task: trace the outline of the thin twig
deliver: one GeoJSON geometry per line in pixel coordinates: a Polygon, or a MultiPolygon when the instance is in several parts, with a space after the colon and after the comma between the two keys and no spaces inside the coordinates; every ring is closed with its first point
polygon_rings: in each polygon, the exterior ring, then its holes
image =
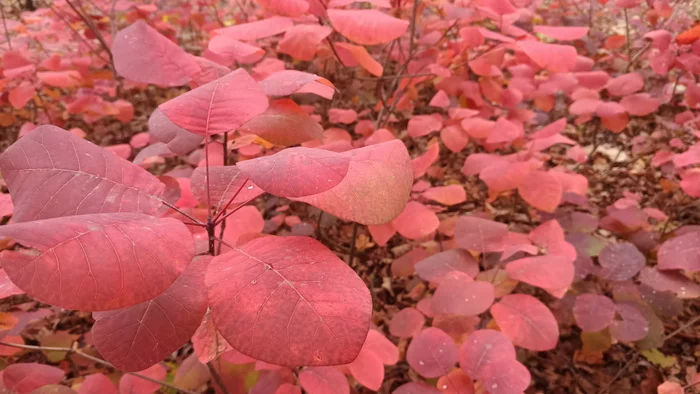
{"type": "Polygon", "coordinates": [[[185,212],[181,210],[177,207],[164,200],[160,200],[163,204],[174,210],[182,215],[186,217],[193,222],[192,224],[194,225],[205,226],[206,224],[193,217],[185,212]]]}
{"type": "Polygon", "coordinates": [[[354,258],[356,247],[356,241],[358,229],[358,225],[356,221],[353,224],[353,232],[350,250],[350,254],[349,255],[347,265],[352,265],[354,258]]]}
{"type": "Polygon", "coordinates": [[[206,364],[214,381],[218,386],[223,394],[229,394],[229,391],[228,391],[226,386],[219,373],[218,372],[211,363],[212,362],[209,362],[206,364]]]}
{"type": "Polygon", "coordinates": [[[81,12],[72,4],[70,0],[65,0],[71,9],[79,16],[92,32],[97,39],[100,43],[104,51],[108,54],[110,61],[110,65],[116,76],[116,71],[113,60],[113,56],[110,48],[99,30],[87,16],[82,13],[86,13],[82,5],[79,0],[78,0],[78,4],[82,11],[81,12]]]}
{"type": "MultiPolygon", "coordinates": [[[[99,358],[85,353],[81,350],[75,347],[67,348],[69,347],[52,347],[28,345],[0,341],[0,345],[22,349],[44,351],[54,351],[75,354],[92,361],[111,368],[118,369],[109,362],[99,358]]],[[[198,394],[193,391],[180,388],[170,383],[152,378],[135,372],[124,372],[126,373],[151,382],[162,385],[182,393],[191,394],[198,394]]]]}

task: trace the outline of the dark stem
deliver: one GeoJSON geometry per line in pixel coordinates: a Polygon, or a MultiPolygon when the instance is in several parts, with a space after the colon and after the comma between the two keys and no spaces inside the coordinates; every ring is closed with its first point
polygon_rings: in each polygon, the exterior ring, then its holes
{"type": "Polygon", "coordinates": [[[209,249],[209,254],[214,256],[215,254],[216,256],[215,242],[216,238],[215,233],[216,224],[213,222],[211,218],[209,218],[206,225],[207,235],[208,233],[209,249]]]}
{"type": "Polygon", "coordinates": [[[358,225],[355,221],[353,224],[353,233],[351,242],[350,253],[348,259],[348,265],[352,265],[353,262],[356,249],[356,241],[358,229],[358,225]]]}
{"type": "Polygon", "coordinates": [[[196,225],[204,227],[206,224],[193,217],[185,212],[181,210],[177,207],[164,200],[160,200],[163,204],[174,210],[187,218],[193,222],[192,225],[196,225]]]}
{"type": "Polygon", "coordinates": [[[222,393],[227,394],[229,394],[229,391],[227,390],[226,386],[217,370],[214,367],[211,363],[212,362],[207,362],[207,366],[214,381],[220,389],[222,393]]]}

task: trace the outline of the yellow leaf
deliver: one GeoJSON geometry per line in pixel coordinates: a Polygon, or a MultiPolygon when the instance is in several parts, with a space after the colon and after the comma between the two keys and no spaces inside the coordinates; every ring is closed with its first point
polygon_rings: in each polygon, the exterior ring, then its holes
{"type": "Polygon", "coordinates": [[[677,358],[674,356],[668,356],[664,354],[660,351],[655,348],[653,349],[648,349],[641,352],[648,361],[662,368],[670,368],[677,364],[677,358]]]}

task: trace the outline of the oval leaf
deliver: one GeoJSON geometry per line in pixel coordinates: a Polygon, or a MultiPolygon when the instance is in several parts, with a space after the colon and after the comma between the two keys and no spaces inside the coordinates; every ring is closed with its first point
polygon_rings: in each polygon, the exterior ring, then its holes
{"type": "Polygon", "coordinates": [[[254,134],[273,144],[281,146],[288,146],[297,145],[310,140],[319,139],[323,137],[323,129],[319,123],[314,120],[298,105],[293,101],[289,99],[279,99],[271,101],[267,110],[244,124],[238,131],[242,133],[254,134]]]}
{"type": "Polygon", "coordinates": [[[2,372],[2,378],[5,388],[20,394],[29,393],[41,387],[46,385],[59,383],[63,378],[65,374],[62,369],[52,366],[35,363],[17,363],[7,366],[2,372]]]}
{"type": "Polygon", "coordinates": [[[577,297],[572,310],[578,326],[585,332],[595,332],[603,330],[610,325],[614,318],[616,309],[615,303],[609,298],[605,296],[593,294],[582,294],[577,297]]]}
{"type": "Polygon", "coordinates": [[[312,367],[303,369],[299,374],[299,381],[303,389],[309,394],[349,394],[350,390],[347,379],[337,368],[331,367],[312,367]]]}
{"type": "Polygon", "coordinates": [[[0,169],[7,183],[15,205],[13,217],[15,223],[63,216],[115,212],[137,212],[153,214],[161,207],[161,197],[165,186],[158,178],[139,167],[69,132],[54,126],[47,125],[38,127],[10,147],[0,157],[0,169]]]}
{"type": "Polygon", "coordinates": [[[467,251],[463,249],[453,249],[435,254],[417,263],[414,268],[416,273],[425,280],[438,282],[451,272],[461,272],[471,277],[475,277],[479,271],[479,265],[475,258],[467,251]]]}
{"type": "Polygon", "coordinates": [[[487,310],[493,303],[495,295],[495,291],[494,287],[491,283],[479,281],[474,281],[464,274],[449,277],[440,284],[432,298],[432,308],[435,313],[451,314],[467,316],[472,316],[477,315],[487,310]]]}
{"type": "Polygon", "coordinates": [[[194,257],[194,244],[190,232],[182,222],[169,218],[160,219],[142,214],[121,213],[84,215],[0,226],[0,237],[10,237],[22,244],[35,250],[2,253],[2,265],[13,282],[20,288],[40,301],[70,309],[94,311],[117,309],[135,305],[158,296],[173,283],[194,257]]]}
{"type": "Polygon", "coordinates": [[[469,335],[459,349],[459,359],[460,367],[471,377],[475,379],[482,379],[484,376],[483,372],[484,368],[492,364],[497,364],[506,360],[512,360],[516,358],[516,351],[510,339],[501,332],[488,329],[476,331],[469,335]]]}
{"type": "Polygon", "coordinates": [[[118,32],[115,36],[111,47],[115,68],[118,74],[133,81],[164,86],[181,86],[190,81],[191,77],[199,72],[200,68],[196,61],[180,47],[148,25],[145,21],[139,20],[128,27],[118,32]]]}
{"type": "Polygon", "coordinates": [[[663,270],[679,269],[690,272],[700,271],[700,232],[689,232],[665,242],[658,251],[658,269],[663,270]]]}
{"type": "Polygon", "coordinates": [[[646,258],[632,243],[624,242],[623,243],[609,244],[601,251],[598,259],[602,268],[600,276],[609,280],[618,281],[623,281],[633,278],[646,264],[646,258]]]}
{"type": "Polygon", "coordinates": [[[404,308],[394,315],[392,319],[389,323],[389,332],[393,335],[402,338],[408,338],[418,333],[423,327],[425,323],[425,317],[421,312],[414,308],[404,308]]]}
{"type": "Polygon", "coordinates": [[[148,123],[148,129],[150,134],[159,141],[165,143],[170,151],[176,154],[187,154],[199,147],[203,140],[202,136],[194,134],[176,125],[164,114],[160,110],[155,109],[149,118],[148,123]]]}
{"type": "Polygon", "coordinates": [[[367,10],[351,10],[329,9],[327,11],[328,17],[336,31],[352,41],[362,45],[374,45],[387,43],[400,37],[407,29],[409,22],[405,20],[398,19],[383,13],[375,9],[367,10]]]}
{"type": "Polygon", "coordinates": [[[409,365],[420,375],[427,378],[435,378],[446,374],[452,369],[458,358],[458,350],[452,338],[442,330],[430,327],[424,330],[413,339],[409,345],[406,354],[406,359],[409,365]]]}
{"type": "Polygon", "coordinates": [[[502,332],[511,339],[514,344],[529,350],[542,351],[553,349],[558,342],[559,332],[557,322],[549,309],[540,301],[534,297],[524,294],[511,294],[503,297],[499,303],[494,304],[491,308],[491,313],[502,332]]]}
{"type": "Polygon", "coordinates": [[[231,202],[230,207],[234,208],[238,205],[249,201],[263,194],[263,190],[258,187],[250,181],[247,177],[243,175],[238,167],[234,166],[210,166],[207,171],[207,167],[199,167],[194,170],[190,182],[192,192],[194,197],[200,202],[205,203],[211,198],[211,203],[215,208],[217,212],[227,208],[228,203],[231,202]],[[207,190],[207,172],[209,176],[207,190]]]}
{"type": "Polygon", "coordinates": [[[528,257],[511,262],[506,265],[506,270],[511,278],[528,284],[546,289],[564,289],[569,287],[573,281],[575,268],[571,260],[563,256],[553,255],[528,257]]]}
{"type": "Polygon", "coordinates": [[[198,87],[162,104],[157,108],[176,125],[193,133],[203,136],[218,134],[238,129],[244,123],[265,111],[268,106],[268,98],[254,79],[243,69],[238,69],[223,77],[198,87]]]}
{"type": "Polygon", "coordinates": [[[455,228],[455,237],[459,246],[465,249],[481,252],[487,252],[495,246],[499,246],[501,242],[508,234],[508,226],[498,222],[473,216],[462,216],[457,220],[455,228]]]}
{"type": "Polygon", "coordinates": [[[518,191],[520,195],[527,203],[540,210],[546,212],[554,212],[562,200],[563,188],[559,181],[555,177],[548,173],[543,171],[534,171],[527,175],[518,187],[518,191]]]}
{"type": "Polygon", "coordinates": [[[332,365],[349,363],[357,357],[367,335],[372,307],[368,289],[354,271],[318,241],[304,237],[263,237],[248,242],[241,248],[216,257],[211,263],[206,276],[208,295],[215,324],[223,336],[235,349],[254,358],[277,365],[296,366],[332,365]]]}
{"type": "Polygon", "coordinates": [[[178,349],[191,338],[199,326],[208,306],[204,290],[204,274],[211,257],[203,256],[195,259],[170,287],[164,293],[149,301],[124,309],[92,314],[96,321],[93,327],[92,332],[96,347],[102,356],[119,369],[125,371],[137,371],[145,369],[157,363],[178,349]]]}

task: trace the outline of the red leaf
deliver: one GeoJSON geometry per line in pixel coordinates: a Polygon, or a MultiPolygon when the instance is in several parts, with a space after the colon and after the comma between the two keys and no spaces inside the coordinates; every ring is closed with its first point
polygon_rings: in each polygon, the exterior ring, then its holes
{"type": "MultiPolygon", "coordinates": [[[[159,383],[155,383],[130,374],[126,374],[121,377],[119,384],[119,394],[151,394],[160,389],[161,385],[159,383]]],[[[160,363],[138,373],[156,380],[163,381],[166,377],[166,370],[160,363]]]]}
{"type": "Polygon", "coordinates": [[[447,373],[452,369],[458,358],[458,350],[452,338],[440,329],[430,327],[424,330],[415,337],[409,345],[406,354],[406,359],[409,365],[420,375],[427,378],[433,378],[438,377],[447,373]]]}
{"type": "Polygon", "coordinates": [[[11,105],[16,109],[20,109],[24,107],[34,96],[35,92],[35,88],[30,82],[24,81],[18,86],[10,90],[8,95],[8,99],[11,105]]]}
{"type": "Polygon", "coordinates": [[[399,359],[399,350],[396,345],[395,345],[382,334],[378,331],[374,329],[370,329],[367,338],[363,347],[377,356],[384,365],[394,365],[398,363],[399,359]]]}
{"type": "Polygon", "coordinates": [[[160,110],[155,109],[149,118],[148,123],[148,129],[150,134],[156,139],[166,144],[168,149],[174,153],[183,155],[189,153],[199,147],[204,137],[192,133],[176,125],[165,115],[160,110]]]}
{"type": "Polygon", "coordinates": [[[646,264],[646,258],[632,243],[624,242],[623,243],[609,244],[600,252],[599,258],[599,262],[603,269],[600,271],[600,276],[609,280],[616,281],[623,281],[633,278],[646,264]]]}
{"type": "Polygon", "coordinates": [[[574,277],[574,269],[573,260],[566,257],[553,255],[544,256],[528,257],[511,262],[506,265],[506,270],[511,278],[535,286],[546,289],[563,289],[567,288],[572,284],[574,277]]]}
{"type": "Polygon", "coordinates": [[[298,60],[311,61],[316,53],[317,48],[325,38],[329,36],[333,30],[329,27],[316,24],[300,24],[292,27],[286,30],[284,37],[278,42],[278,52],[287,54],[298,60]]]}
{"type": "Polygon", "coordinates": [[[466,134],[459,125],[454,125],[452,126],[447,126],[441,130],[440,135],[441,140],[446,147],[451,151],[456,153],[462,151],[466,146],[469,140],[466,134]]]}
{"type": "Polygon", "coordinates": [[[424,175],[428,169],[439,159],[439,143],[434,142],[429,145],[427,149],[423,154],[416,158],[411,160],[411,164],[413,169],[413,174],[414,178],[418,178],[424,175]]]}
{"type": "Polygon", "coordinates": [[[430,200],[449,206],[460,204],[466,201],[466,192],[463,186],[459,185],[447,185],[449,186],[437,187],[432,187],[425,191],[422,196],[430,200]]]}
{"type": "Polygon", "coordinates": [[[109,378],[105,375],[100,373],[95,373],[87,376],[78,389],[78,394],[91,394],[95,393],[106,394],[117,394],[117,389],[109,378]]]}
{"type": "Polygon", "coordinates": [[[391,265],[391,274],[398,277],[403,276],[408,276],[413,274],[416,263],[428,257],[428,254],[424,248],[420,247],[416,247],[393,261],[391,265]]]}
{"type": "Polygon", "coordinates": [[[354,123],[357,119],[358,115],[356,111],[352,109],[331,108],[328,113],[329,121],[332,123],[336,123],[349,124],[354,123]]]}
{"type": "Polygon", "coordinates": [[[14,222],[24,222],[32,220],[53,218],[62,216],[112,212],[138,212],[154,214],[162,204],[160,198],[165,187],[156,177],[139,167],[58,127],[46,125],[38,127],[7,149],[0,157],[0,168],[15,203],[14,222]]]}
{"type": "Polygon", "coordinates": [[[567,122],[566,118],[562,118],[558,120],[549,124],[536,132],[531,134],[529,137],[533,139],[538,139],[551,137],[559,134],[566,129],[567,122]]]}
{"type": "Polygon", "coordinates": [[[204,55],[219,63],[229,65],[235,62],[243,64],[248,64],[257,62],[264,56],[265,52],[262,48],[221,35],[215,35],[208,43],[208,50],[204,55]]]}
{"type": "Polygon", "coordinates": [[[428,235],[436,231],[440,224],[440,222],[435,212],[419,202],[411,201],[406,204],[405,208],[399,216],[393,220],[393,226],[403,237],[410,239],[419,239],[428,235]]]}
{"type": "Polygon", "coordinates": [[[527,40],[523,41],[518,41],[517,44],[534,63],[543,68],[551,72],[572,72],[576,64],[577,53],[575,47],[567,45],[548,44],[532,40],[527,40]]]}
{"type": "Polygon", "coordinates": [[[128,27],[118,32],[115,36],[111,48],[114,59],[114,65],[117,73],[126,78],[138,82],[167,86],[180,86],[189,82],[192,76],[200,72],[200,68],[195,59],[174,43],[159,33],[142,20],[138,20],[128,27]]]}
{"type": "MultiPolygon", "coordinates": [[[[371,225],[387,223],[397,217],[403,210],[411,189],[413,176],[406,147],[399,139],[345,152],[341,154],[350,158],[350,165],[346,176],[340,183],[331,189],[321,193],[294,199],[307,203],[343,219],[371,225]]],[[[304,182],[308,182],[308,176],[304,182]]]]}
{"type": "Polygon", "coordinates": [[[543,171],[533,171],[525,178],[518,188],[519,195],[528,203],[539,210],[546,212],[554,212],[561,202],[563,193],[563,189],[561,184],[555,177],[548,173],[543,171]]]}
{"type": "Polygon", "coordinates": [[[408,123],[408,135],[413,138],[425,136],[433,132],[438,131],[442,128],[443,124],[442,116],[438,114],[432,114],[430,115],[416,115],[411,118],[408,123]]]}
{"type": "MultiPolygon", "coordinates": [[[[683,387],[679,384],[675,382],[666,381],[657,387],[657,394],[684,394],[685,392],[683,387]]],[[[697,35],[700,36],[700,31],[697,35]]]]}
{"type": "Polygon", "coordinates": [[[439,90],[432,98],[430,102],[429,101],[429,106],[431,106],[439,108],[445,108],[449,106],[450,104],[450,100],[448,94],[443,90],[439,90]]]}
{"type": "Polygon", "coordinates": [[[425,280],[433,282],[441,281],[445,276],[451,272],[461,272],[471,277],[475,277],[479,271],[479,264],[471,254],[465,250],[461,249],[453,249],[435,254],[419,262],[415,266],[415,272],[425,280]]]}
{"type": "Polygon", "coordinates": [[[458,244],[462,248],[479,252],[485,252],[489,251],[493,244],[497,244],[508,235],[508,226],[491,220],[479,218],[474,216],[462,216],[457,221],[455,228],[455,237],[458,244]]]}
{"type": "Polygon", "coordinates": [[[388,242],[396,233],[396,231],[392,223],[392,222],[380,225],[371,225],[367,227],[373,239],[378,246],[386,246],[388,242]]]}
{"type": "Polygon", "coordinates": [[[609,94],[613,96],[627,96],[644,88],[644,80],[641,74],[634,72],[635,73],[630,73],[619,76],[609,81],[605,87],[609,94]]]}
{"type": "Polygon", "coordinates": [[[601,102],[596,108],[596,114],[601,118],[603,126],[616,133],[621,132],[627,126],[629,119],[625,109],[622,105],[615,102],[601,102]]]}
{"type": "Polygon", "coordinates": [[[389,323],[389,332],[393,335],[402,338],[409,338],[421,331],[425,323],[425,317],[421,312],[414,308],[404,308],[395,314],[389,323]]]}
{"type": "Polygon", "coordinates": [[[35,363],[15,363],[7,366],[2,372],[2,377],[5,388],[13,391],[19,394],[29,393],[41,387],[46,385],[59,383],[65,375],[64,371],[56,367],[35,363]]]}
{"type": "Polygon", "coordinates": [[[309,394],[350,394],[350,388],[346,378],[336,367],[310,367],[303,370],[299,373],[299,381],[303,389],[309,394]]]}
{"type": "Polygon", "coordinates": [[[82,77],[78,71],[72,70],[67,70],[63,71],[53,71],[37,72],[37,77],[39,81],[46,85],[61,88],[73,88],[80,84],[82,77]]]}
{"type": "Polygon", "coordinates": [[[191,339],[195,353],[197,354],[199,361],[205,364],[217,358],[218,356],[232,349],[230,346],[220,334],[217,330],[211,317],[211,312],[209,309],[204,316],[199,327],[197,329],[191,339]]]}
{"type": "Polygon", "coordinates": [[[207,167],[199,167],[195,169],[190,180],[192,193],[197,200],[203,203],[207,203],[209,196],[212,204],[218,212],[224,209],[229,201],[233,198],[230,208],[234,208],[263,194],[263,190],[255,185],[243,175],[238,167],[234,165],[232,166],[210,166],[207,171],[207,167]],[[207,172],[209,176],[207,191],[207,172]]]}
{"type": "Polygon", "coordinates": [[[605,296],[593,294],[580,294],[576,299],[573,309],[573,313],[578,326],[585,332],[595,332],[603,330],[611,324],[615,316],[616,307],[614,302],[609,298],[605,296]]]}
{"type": "Polygon", "coordinates": [[[643,314],[638,305],[631,302],[621,302],[616,304],[616,310],[622,320],[613,320],[610,326],[610,332],[613,338],[625,342],[631,342],[643,339],[649,334],[649,322],[643,314]]]}
{"type": "Polygon", "coordinates": [[[280,385],[274,393],[275,394],[302,394],[301,388],[288,383],[283,383],[285,384],[280,385]]]}
{"type": "Polygon", "coordinates": [[[473,281],[470,277],[465,274],[459,273],[459,275],[450,275],[439,285],[432,298],[432,308],[435,313],[442,314],[450,314],[466,316],[475,316],[487,310],[494,303],[495,291],[494,287],[491,283],[479,281],[473,281]]]}
{"type": "Polygon", "coordinates": [[[221,78],[198,87],[186,93],[164,103],[158,107],[174,124],[193,133],[205,136],[218,134],[237,129],[244,123],[265,111],[268,106],[268,99],[258,84],[242,69],[238,69],[221,78]]]}
{"type": "Polygon", "coordinates": [[[657,257],[659,270],[665,270],[678,269],[690,272],[700,271],[700,253],[697,252],[700,248],[700,232],[690,232],[674,238],[665,242],[660,248],[657,257]]]}
{"type": "Polygon", "coordinates": [[[334,28],[342,35],[350,40],[362,45],[374,45],[387,43],[400,37],[407,29],[409,22],[404,20],[398,19],[374,9],[368,10],[348,10],[330,9],[326,11],[334,28]]]}
{"type": "Polygon", "coordinates": [[[459,359],[460,367],[471,377],[475,379],[483,379],[484,375],[484,368],[490,365],[498,365],[507,360],[511,360],[516,358],[516,352],[514,347],[509,338],[499,331],[487,329],[483,329],[474,332],[468,336],[459,349],[459,359]]]}
{"type": "Polygon", "coordinates": [[[691,299],[700,297],[700,285],[681,273],[673,271],[660,271],[655,268],[650,267],[646,267],[642,269],[639,277],[639,281],[660,292],[669,291],[676,293],[677,297],[681,299],[691,299]]]}
{"type": "Polygon", "coordinates": [[[659,99],[651,97],[648,93],[639,93],[623,97],[620,102],[622,106],[630,115],[639,116],[645,116],[653,113],[657,111],[661,103],[659,99]]]}
{"type": "Polygon", "coordinates": [[[503,297],[499,303],[494,304],[491,308],[491,314],[503,333],[510,338],[515,345],[534,351],[552,350],[557,344],[559,333],[557,322],[549,309],[540,301],[534,297],[524,294],[511,294],[503,297]]]}
{"type": "Polygon", "coordinates": [[[371,312],[371,299],[368,289],[354,271],[319,242],[306,237],[265,237],[252,240],[240,248],[216,257],[211,263],[206,278],[209,299],[215,324],[226,340],[235,348],[243,353],[262,361],[284,366],[345,364],[352,361],[358,354],[367,334],[371,312]]]}
{"type": "Polygon", "coordinates": [[[194,245],[189,231],[182,222],[169,218],[160,219],[141,214],[118,213],[74,216],[0,226],[0,237],[11,237],[20,243],[35,250],[2,253],[4,269],[16,285],[38,300],[70,309],[89,310],[109,310],[131,306],[158,296],[174,282],[194,256],[194,245]]]}
{"type": "Polygon", "coordinates": [[[472,378],[459,369],[456,369],[445,375],[439,378],[436,384],[441,388],[443,394],[474,394],[475,390],[472,378]]]}
{"type": "Polygon", "coordinates": [[[238,167],[254,182],[264,191],[283,197],[300,197],[318,194],[336,187],[348,176],[352,155],[344,153],[338,153],[322,149],[300,147],[284,149],[273,155],[239,162],[238,167]]]}
{"type": "Polygon", "coordinates": [[[351,363],[347,365],[348,368],[353,377],[362,385],[373,391],[379,390],[384,379],[384,366],[380,358],[370,350],[363,346],[357,358],[351,363]]]}
{"type": "Polygon", "coordinates": [[[491,394],[505,394],[520,393],[527,389],[531,380],[531,376],[527,368],[522,364],[513,358],[512,360],[506,360],[497,364],[491,364],[485,367],[483,373],[483,387],[491,394]]]}
{"type": "Polygon", "coordinates": [[[213,30],[213,35],[222,35],[240,41],[255,41],[259,39],[273,36],[284,32],[293,26],[293,20],[287,17],[273,16],[272,17],[252,22],[237,24],[227,27],[213,30]]]}
{"type": "Polygon", "coordinates": [[[95,322],[92,332],[96,347],[102,356],[119,369],[125,371],[138,371],[148,368],[177,350],[192,337],[199,326],[208,307],[204,287],[204,275],[211,256],[197,257],[169,288],[156,298],[128,308],[114,311],[94,313],[95,322]]]}
{"type": "Polygon", "coordinates": [[[410,382],[400,386],[391,393],[394,394],[440,394],[441,392],[434,387],[422,382],[410,382]]]}
{"type": "Polygon", "coordinates": [[[567,41],[571,41],[581,39],[587,35],[590,27],[556,26],[547,26],[539,25],[533,27],[533,32],[543,34],[557,40],[567,41]]]}

